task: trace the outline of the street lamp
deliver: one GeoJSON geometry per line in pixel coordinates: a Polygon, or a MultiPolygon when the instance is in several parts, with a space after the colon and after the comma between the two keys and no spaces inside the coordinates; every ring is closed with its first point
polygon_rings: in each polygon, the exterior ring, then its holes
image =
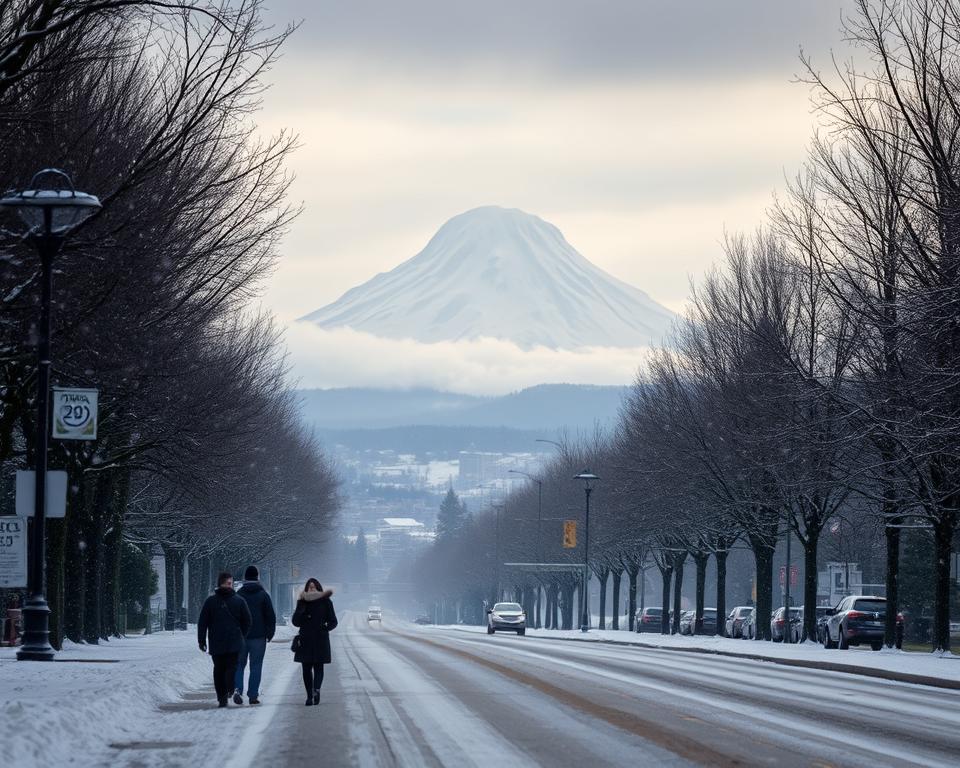
{"type": "Polygon", "coordinates": [[[588,594],[589,568],[589,526],[590,498],[594,483],[601,479],[594,474],[586,470],[573,478],[584,481],[585,495],[585,524],[584,536],[585,542],[584,551],[583,590],[583,611],[581,631],[586,633],[589,629],[588,594]]]}
{"type": "Polygon", "coordinates": [[[45,535],[47,454],[49,438],[50,316],[52,286],[52,263],[70,232],[101,207],[98,197],[76,191],[69,176],[61,170],[45,169],[36,174],[31,181],[30,188],[22,191],[9,191],[0,198],[0,206],[16,210],[29,229],[23,237],[35,247],[40,257],[41,271],[41,299],[38,335],[38,367],[35,507],[27,599],[23,608],[24,633],[22,646],[16,655],[19,660],[53,661],[54,651],[49,642],[49,608],[45,598],[45,535]],[[43,177],[55,181],[47,187],[40,183],[43,177]]]}

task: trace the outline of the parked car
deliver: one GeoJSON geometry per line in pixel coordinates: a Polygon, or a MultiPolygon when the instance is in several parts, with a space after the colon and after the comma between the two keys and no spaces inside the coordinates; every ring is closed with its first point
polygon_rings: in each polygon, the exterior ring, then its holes
{"type": "Polygon", "coordinates": [[[741,638],[753,640],[757,637],[756,628],[756,613],[752,611],[749,615],[745,616],[741,625],[741,638]]]}
{"type": "Polygon", "coordinates": [[[695,634],[705,635],[717,635],[718,620],[717,609],[708,607],[703,609],[702,624],[699,632],[696,632],[696,627],[694,627],[695,634]]]}
{"type": "Polygon", "coordinates": [[[487,611],[488,617],[487,634],[493,634],[498,630],[514,631],[519,635],[525,635],[525,614],[522,607],[518,603],[504,602],[495,604],[492,609],[487,611]]]}
{"type": "MultiPolygon", "coordinates": [[[[804,627],[804,620],[805,612],[804,607],[800,607],[798,617],[799,621],[795,623],[791,621],[791,642],[798,643],[805,639],[803,635],[804,627]]],[[[827,617],[830,609],[829,606],[816,606],[816,621],[817,625],[815,638],[817,643],[822,642],[821,627],[821,623],[825,623],[827,617]]]]}
{"type": "Polygon", "coordinates": [[[679,633],[682,635],[693,635],[693,624],[695,613],[696,612],[689,610],[681,612],[679,627],[679,633]]]}
{"type": "Polygon", "coordinates": [[[736,638],[743,638],[742,626],[747,617],[753,613],[754,609],[752,606],[738,606],[732,609],[725,622],[725,633],[727,637],[736,638]]]}
{"type": "MultiPolygon", "coordinates": [[[[869,644],[874,651],[882,648],[885,630],[886,610],[886,599],[878,596],[848,596],[829,612],[825,627],[824,647],[846,649],[852,645],[869,644]]],[[[897,614],[897,646],[901,646],[903,630],[903,615],[897,614]]]]}
{"type": "Polygon", "coordinates": [[[415,619],[415,623],[419,625],[429,625],[433,623],[432,617],[424,614],[419,616],[415,619]]]}
{"type": "Polygon", "coordinates": [[[790,631],[796,626],[799,626],[800,619],[799,618],[800,608],[789,608],[789,628],[787,625],[787,619],[785,616],[785,609],[781,606],[771,616],[770,623],[771,639],[775,642],[782,642],[790,631]]]}
{"type": "Polygon", "coordinates": [[[367,618],[368,622],[371,621],[382,621],[382,609],[378,606],[370,606],[368,609],[367,618]]]}
{"type": "Polygon", "coordinates": [[[661,607],[646,607],[637,612],[635,619],[635,629],[637,633],[661,633],[663,611],[661,607]]]}

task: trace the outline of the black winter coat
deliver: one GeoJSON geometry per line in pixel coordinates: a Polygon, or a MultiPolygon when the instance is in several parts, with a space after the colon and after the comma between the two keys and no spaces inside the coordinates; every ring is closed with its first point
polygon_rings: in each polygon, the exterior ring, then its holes
{"type": "Polygon", "coordinates": [[[299,627],[300,646],[294,657],[296,662],[319,664],[331,663],[331,650],[328,632],[336,628],[338,623],[330,596],[332,595],[332,590],[325,590],[318,599],[305,600],[302,592],[291,620],[293,625],[299,627]]]}
{"type": "Polygon", "coordinates": [[[244,638],[251,628],[252,618],[246,602],[231,588],[216,588],[213,595],[207,598],[201,610],[197,625],[199,646],[206,646],[211,655],[238,653],[242,650],[244,638]]]}
{"type": "Polygon", "coordinates": [[[245,582],[237,594],[245,600],[252,616],[252,625],[245,638],[250,639],[266,638],[269,642],[273,638],[276,628],[276,616],[269,593],[265,590],[259,581],[245,582]]]}

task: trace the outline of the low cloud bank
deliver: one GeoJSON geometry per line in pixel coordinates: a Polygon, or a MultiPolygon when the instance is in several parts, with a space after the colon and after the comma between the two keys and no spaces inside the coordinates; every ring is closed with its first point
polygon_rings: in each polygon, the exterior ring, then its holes
{"type": "Polygon", "coordinates": [[[446,391],[482,395],[497,395],[544,383],[622,385],[631,383],[646,353],[647,348],[585,348],[574,350],[557,350],[540,347],[528,350],[507,341],[486,338],[468,341],[429,343],[383,338],[346,328],[328,330],[300,321],[287,325],[285,337],[290,356],[292,383],[299,388],[366,387],[391,388],[429,387],[446,391]]]}

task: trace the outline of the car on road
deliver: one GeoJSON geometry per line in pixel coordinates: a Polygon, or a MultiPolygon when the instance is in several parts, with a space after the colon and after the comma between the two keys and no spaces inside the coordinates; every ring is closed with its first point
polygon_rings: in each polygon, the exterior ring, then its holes
{"type": "Polygon", "coordinates": [[[661,607],[646,607],[637,612],[635,619],[635,629],[637,633],[661,633],[663,611],[661,607]]]}
{"type": "Polygon", "coordinates": [[[369,606],[367,614],[367,621],[382,621],[382,609],[378,606],[369,606]]]}
{"type": "Polygon", "coordinates": [[[796,626],[800,626],[799,608],[789,608],[789,626],[787,626],[787,618],[785,615],[785,608],[780,607],[771,615],[770,624],[771,639],[775,642],[783,642],[789,632],[796,626]]]}
{"type": "MultiPolygon", "coordinates": [[[[887,608],[885,598],[877,596],[847,596],[837,606],[829,611],[825,626],[824,647],[829,648],[839,648],[844,650],[851,646],[869,644],[873,650],[880,650],[883,644],[887,608]]],[[[903,623],[902,613],[897,615],[897,630],[898,646],[902,637],[903,623]]]]}
{"type": "Polygon", "coordinates": [[[754,609],[752,606],[738,606],[733,608],[726,618],[725,625],[725,633],[727,637],[734,638],[743,638],[742,626],[747,617],[753,613],[754,609]]]}
{"type": "Polygon", "coordinates": [[[417,617],[416,616],[415,623],[419,625],[429,625],[433,623],[433,621],[430,616],[424,614],[417,617]]]}
{"type": "Polygon", "coordinates": [[[495,603],[487,612],[488,617],[487,634],[493,634],[498,630],[514,631],[519,635],[525,635],[526,621],[525,612],[520,604],[511,602],[495,603]]]}
{"type": "MultiPolygon", "coordinates": [[[[791,642],[798,643],[805,639],[803,636],[805,610],[803,606],[799,607],[798,622],[791,622],[791,642]]],[[[827,617],[830,609],[829,606],[816,606],[816,633],[815,638],[818,643],[822,642],[821,628],[827,617]]]]}

